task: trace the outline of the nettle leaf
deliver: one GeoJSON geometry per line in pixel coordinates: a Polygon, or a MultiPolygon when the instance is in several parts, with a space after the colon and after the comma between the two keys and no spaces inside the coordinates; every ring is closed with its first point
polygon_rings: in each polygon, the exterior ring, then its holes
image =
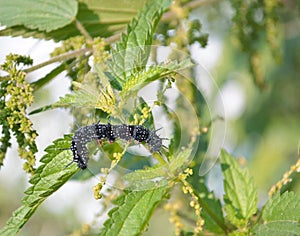
{"type": "Polygon", "coordinates": [[[172,158],[169,164],[168,170],[174,175],[175,173],[175,175],[182,171],[183,170],[188,166],[190,161],[191,161],[190,156],[193,150],[191,149],[193,148],[187,148],[183,150],[182,150],[178,153],[177,154],[174,158],[172,158]]]}
{"type": "Polygon", "coordinates": [[[30,114],[34,114],[38,113],[57,108],[68,107],[81,107],[96,108],[108,113],[111,114],[115,112],[115,108],[116,100],[113,90],[110,85],[108,81],[105,82],[107,83],[97,89],[99,90],[96,94],[94,91],[90,90],[85,86],[77,82],[73,82],[73,85],[80,89],[75,91],[71,94],[67,94],[63,97],[60,97],[59,101],[58,101],[53,104],[42,107],[30,112],[30,114]]]}
{"type": "Polygon", "coordinates": [[[300,195],[293,192],[286,192],[281,195],[278,193],[273,196],[267,203],[263,211],[263,218],[266,222],[278,220],[282,220],[297,221],[299,222],[300,218],[300,195]]]}
{"type": "Polygon", "coordinates": [[[73,0],[45,0],[41,1],[31,0],[12,0],[8,1],[4,0],[0,0],[0,24],[9,27],[13,26],[22,25],[30,29],[34,29],[43,30],[47,32],[60,28],[69,24],[73,21],[77,13],[77,1],[73,0]]]}
{"type": "Polygon", "coordinates": [[[109,212],[109,218],[104,224],[104,229],[101,234],[103,236],[115,236],[140,235],[145,228],[145,227],[157,205],[161,202],[166,192],[166,188],[157,188],[152,190],[144,191],[130,191],[132,192],[125,191],[125,194],[116,201],[117,207],[113,209],[109,212]]]}
{"type": "Polygon", "coordinates": [[[7,222],[5,226],[0,230],[0,235],[15,235],[23,226],[27,222],[31,216],[39,206],[45,199],[56,191],[72,177],[79,169],[74,165],[65,168],[68,163],[72,160],[72,156],[70,151],[62,150],[70,147],[71,140],[71,136],[67,135],[62,139],[55,140],[53,145],[49,146],[45,151],[48,153],[40,160],[43,164],[38,168],[33,176],[29,182],[33,185],[25,191],[26,196],[22,200],[23,205],[14,212],[12,216],[7,222]]]}
{"type": "Polygon", "coordinates": [[[270,199],[269,199],[264,208],[262,217],[264,221],[263,224],[259,225],[254,231],[257,235],[274,235],[285,236],[300,235],[300,196],[292,192],[286,192],[281,195],[277,193],[270,199]]]}
{"type": "Polygon", "coordinates": [[[147,190],[156,188],[160,186],[165,186],[168,184],[166,168],[164,168],[160,165],[156,165],[149,168],[142,170],[137,170],[128,174],[126,174],[123,178],[123,180],[128,182],[128,186],[127,189],[140,191],[141,190],[147,190]]]}
{"type": "Polygon", "coordinates": [[[136,93],[142,88],[151,82],[155,81],[156,80],[168,77],[171,78],[176,75],[179,71],[193,66],[194,64],[189,60],[191,59],[186,59],[179,63],[175,61],[168,63],[162,63],[158,65],[153,65],[148,68],[143,69],[132,74],[123,84],[123,88],[120,94],[121,98],[125,101],[131,95],[136,93]]]}
{"type": "Polygon", "coordinates": [[[124,176],[123,179],[129,183],[129,189],[136,189],[141,190],[150,189],[154,188],[158,186],[166,186],[170,180],[174,178],[188,166],[189,162],[189,158],[192,151],[192,148],[187,148],[179,153],[176,157],[172,159],[168,165],[158,164],[143,170],[137,170],[124,176]]]}
{"type": "MultiPolygon", "coordinates": [[[[78,14],[73,15],[71,18],[72,22],[70,22],[62,28],[51,31],[31,29],[28,27],[21,25],[12,26],[0,31],[0,36],[15,36],[30,37],[48,39],[52,39],[56,41],[60,41],[72,37],[82,35],[77,28],[75,22],[73,21],[76,15],[76,19],[82,24],[92,37],[107,37],[122,30],[131,19],[136,15],[138,10],[144,5],[144,1],[137,0],[125,1],[115,1],[114,4],[106,0],[79,0],[78,3],[75,1],[78,6],[78,14]]],[[[17,5],[13,5],[10,11],[14,11],[19,8],[17,5]]],[[[59,1],[64,5],[65,5],[65,1],[59,1]]],[[[12,2],[10,1],[0,0],[4,2],[12,2]]],[[[35,4],[36,0],[32,0],[35,4]]],[[[22,2],[24,1],[18,0],[22,2]]]]}
{"type": "Polygon", "coordinates": [[[224,187],[225,193],[224,197],[225,205],[225,209],[227,213],[227,219],[233,224],[239,228],[247,225],[249,219],[252,215],[256,213],[257,209],[257,190],[255,186],[253,178],[249,174],[248,170],[244,169],[240,169],[235,159],[224,150],[222,150],[221,161],[221,166],[224,177],[224,187]]]}
{"type": "Polygon", "coordinates": [[[170,0],[152,0],[147,3],[139,13],[137,19],[133,19],[131,23],[127,26],[127,34],[122,34],[121,41],[116,44],[116,49],[112,52],[112,56],[111,60],[108,65],[112,73],[116,78],[121,85],[128,80],[127,76],[132,74],[139,69],[143,68],[146,64],[149,56],[150,51],[150,47],[146,45],[151,45],[152,41],[153,34],[160,19],[164,11],[170,6],[171,2],[170,0]]]}
{"type": "Polygon", "coordinates": [[[67,94],[63,97],[60,97],[59,101],[56,102],[50,105],[47,105],[43,107],[34,110],[29,113],[30,115],[50,110],[57,108],[76,107],[95,107],[96,105],[96,101],[97,97],[93,96],[89,93],[85,91],[79,90],[80,91],[76,91],[71,94],[67,94]]]}

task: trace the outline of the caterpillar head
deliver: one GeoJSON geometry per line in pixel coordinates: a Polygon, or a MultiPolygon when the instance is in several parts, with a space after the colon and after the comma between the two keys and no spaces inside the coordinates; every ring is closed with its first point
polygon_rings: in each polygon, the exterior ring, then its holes
{"type": "Polygon", "coordinates": [[[150,150],[151,153],[158,152],[160,152],[162,147],[162,138],[159,137],[155,132],[151,131],[150,132],[148,139],[147,138],[146,142],[149,146],[150,150]]]}

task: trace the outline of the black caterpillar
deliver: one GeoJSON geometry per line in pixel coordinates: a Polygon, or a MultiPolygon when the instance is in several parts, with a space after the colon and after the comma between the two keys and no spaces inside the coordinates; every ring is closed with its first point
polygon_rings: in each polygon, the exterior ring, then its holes
{"type": "Polygon", "coordinates": [[[86,169],[88,161],[88,152],[86,144],[93,140],[99,140],[97,141],[106,140],[113,143],[117,139],[123,139],[129,141],[132,139],[139,142],[144,142],[148,144],[151,153],[160,152],[162,146],[162,142],[163,138],[160,138],[156,133],[156,131],[152,131],[140,125],[128,125],[124,124],[120,125],[102,124],[98,123],[79,128],[75,133],[72,139],[71,148],[70,148],[73,153],[73,161],[69,164],[76,162],[78,167],[81,169],[86,169]]]}

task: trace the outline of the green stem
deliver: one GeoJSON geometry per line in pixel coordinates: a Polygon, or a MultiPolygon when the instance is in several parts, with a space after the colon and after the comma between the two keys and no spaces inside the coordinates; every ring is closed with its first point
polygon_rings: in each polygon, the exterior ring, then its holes
{"type": "Polygon", "coordinates": [[[80,32],[86,39],[88,41],[92,42],[93,39],[88,32],[81,23],[80,21],[76,20],[75,19],[75,23],[77,28],[80,32]]]}
{"type": "Polygon", "coordinates": [[[183,212],[179,211],[177,212],[178,216],[179,216],[184,219],[184,220],[188,222],[192,225],[195,225],[196,221],[183,212]]]}
{"type": "Polygon", "coordinates": [[[51,64],[57,62],[63,61],[76,57],[83,55],[87,52],[89,52],[93,49],[89,48],[85,48],[74,51],[65,53],[52,58],[47,61],[44,62],[37,65],[36,65],[24,70],[24,72],[28,73],[36,70],[51,64]]]}
{"type": "MultiPolygon", "coordinates": [[[[89,48],[84,48],[74,51],[65,53],[58,56],[52,58],[46,61],[31,67],[23,70],[25,73],[29,73],[34,71],[51,64],[57,62],[63,61],[76,57],[83,55],[87,52],[91,51],[93,49],[89,48]]],[[[0,81],[3,81],[9,79],[9,76],[2,76],[4,77],[0,77],[0,81]]]]}
{"type": "Polygon", "coordinates": [[[157,153],[153,153],[153,156],[161,165],[166,166],[167,166],[168,163],[165,161],[161,155],[157,153]]]}
{"type": "Polygon", "coordinates": [[[198,198],[198,203],[199,201],[200,205],[207,213],[216,223],[224,232],[228,232],[229,230],[228,228],[220,218],[214,213],[212,209],[210,209],[209,205],[207,205],[197,193],[194,194],[196,194],[198,198]]]}
{"type": "MultiPolygon", "coordinates": [[[[57,62],[64,61],[73,58],[83,55],[87,52],[91,52],[92,50],[92,48],[85,48],[81,49],[70,52],[65,53],[52,58],[46,61],[31,67],[23,70],[25,73],[29,73],[34,71],[51,64],[57,62]]],[[[121,35],[121,33],[119,33],[117,34],[112,36],[105,39],[105,43],[108,44],[110,44],[119,39],[121,35]]],[[[4,81],[10,78],[8,77],[10,76],[2,76],[4,77],[0,77],[0,81],[4,81]]]]}

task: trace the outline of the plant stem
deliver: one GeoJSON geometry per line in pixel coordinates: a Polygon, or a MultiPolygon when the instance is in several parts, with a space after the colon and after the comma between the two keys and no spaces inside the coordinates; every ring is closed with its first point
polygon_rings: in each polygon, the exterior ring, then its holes
{"type": "Polygon", "coordinates": [[[80,56],[86,53],[87,52],[89,52],[93,49],[89,48],[85,48],[77,50],[70,52],[68,52],[52,58],[47,61],[44,62],[37,65],[36,65],[24,70],[24,72],[28,73],[41,68],[48,65],[53,63],[56,62],[64,61],[75,57],[80,56]]]}
{"type": "Polygon", "coordinates": [[[119,33],[118,33],[109,37],[105,39],[105,43],[108,45],[118,40],[118,38],[119,40],[123,32],[126,32],[124,31],[119,33]]]}
{"type": "MultiPolygon", "coordinates": [[[[46,61],[31,67],[23,70],[25,73],[29,73],[56,62],[58,62],[66,60],[79,56],[83,55],[86,53],[91,51],[93,49],[91,48],[84,48],[82,49],[77,50],[70,52],[68,52],[52,58],[46,61]]],[[[9,79],[9,75],[7,76],[0,77],[0,81],[3,81],[9,79]]]]}
{"type": "Polygon", "coordinates": [[[80,32],[86,39],[87,41],[92,42],[93,39],[92,38],[88,32],[81,23],[81,22],[76,19],[75,22],[77,28],[80,32]]]}
{"type": "Polygon", "coordinates": [[[195,194],[197,195],[199,203],[200,203],[200,205],[207,213],[216,223],[224,232],[228,232],[229,230],[228,228],[223,222],[210,208],[205,202],[205,201],[202,200],[201,196],[199,196],[196,192],[195,194]]]}

